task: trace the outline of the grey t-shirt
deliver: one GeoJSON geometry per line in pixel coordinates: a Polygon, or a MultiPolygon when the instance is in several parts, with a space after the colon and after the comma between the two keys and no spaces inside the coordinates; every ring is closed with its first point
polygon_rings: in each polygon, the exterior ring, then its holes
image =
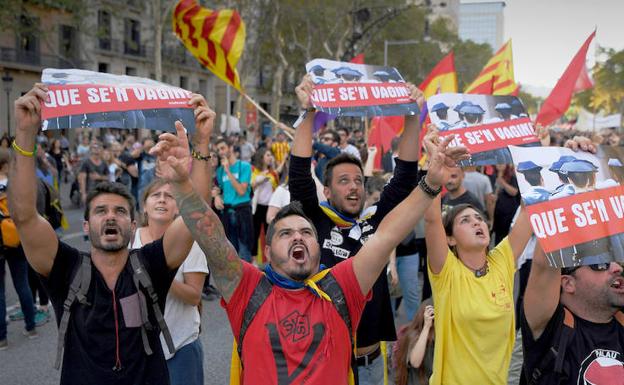
{"type": "Polygon", "coordinates": [[[493,193],[492,187],[489,178],[485,175],[476,171],[466,171],[464,176],[463,185],[466,189],[474,195],[479,201],[482,207],[487,208],[485,197],[489,194],[493,193]]]}

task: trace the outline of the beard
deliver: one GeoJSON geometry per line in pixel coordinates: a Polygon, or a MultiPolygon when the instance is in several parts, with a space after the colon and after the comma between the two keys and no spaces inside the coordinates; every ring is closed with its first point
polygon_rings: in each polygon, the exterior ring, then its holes
{"type": "Polygon", "coordinates": [[[120,240],[116,242],[111,242],[103,243],[101,237],[104,235],[98,234],[93,228],[89,228],[89,237],[92,243],[92,247],[98,249],[109,252],[116,252],[128,247],[130,240],[132,236],[132,230],[130,229],[124,230],[126,231],[120,229],[120,240]]]}

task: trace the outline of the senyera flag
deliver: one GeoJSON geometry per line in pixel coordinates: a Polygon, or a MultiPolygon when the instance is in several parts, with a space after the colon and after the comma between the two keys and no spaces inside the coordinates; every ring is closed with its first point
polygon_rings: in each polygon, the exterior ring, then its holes
{"type": "Polygon", "coordinates": [[[195,0],[180,0],[174,9],[172,22],[174,32],[187,49],[197,58],[199,62],[221,79],[240,91],[241,87],[239,75],[237,71],[236,66],[243,51],[246,33],[244,23],[237,11],[229,9],[213,10],[201,7],[195,0]]]}
{"type": "Polygon", "coordinates": [[[539,145],[539,140],[536,135],[532,124],[520,100],[513,96],[454,94],[446,93],[432,96],[427,101],[431,122],[438,128],[440,137],[445,137],[451,135],[456,136],[450,146],[466,146],[471,154],[471,159],[461,162],[462,166],[480,166],[496,164],[510,164],[512,160],[507,145],[539,145]]]}
{"type": "Polygon", "coordinates": [[[546,255],[550,265],[554,267],[569,267],[615,261],[624,263],[624,184],[624,152],[620,147],[600,146],[596,154],[581,151],[575,152],[569,149],[560,147],[548,147],[534,148],[510,146],[516,170],[518,184],[534,233],[546,255]]]}
{"type": "Polygon", "coordinates": [[[47,97],[42,106],[43,129],[92,128],[109,128],[130,129],[145,128],[154,130],[175,131],[175,121],[180,120],[188,131],[193,131],[195,127],[192,107],[187,104],[192,94],[186,90],[149,79],[122,75],[115,75],[75,69],[44,69],[41,80],[47,85],[48,91],[47,97]]]}
{"type": "Polygon", "coordinates": [[[410,91],[401,75],[395,68],[334,61],[323,59],[314,59],[306,64],[306,70],[312,77],[315,86],[312,96],[312,103],[319,111],[339,116],[387,116],[416,115],[419,111],[417,103],[411,99],[410,91]]]}

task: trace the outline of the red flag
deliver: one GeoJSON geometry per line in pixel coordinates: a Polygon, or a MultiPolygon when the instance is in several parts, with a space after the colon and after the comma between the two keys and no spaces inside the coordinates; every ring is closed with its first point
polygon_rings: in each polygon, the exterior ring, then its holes
{"type": "Polygon", "coordinates": [[[595,29],[586,40],[581,48],[576,54],[559,80],[543,104],[536,119],[536,124],[540,124],[547,126],[564,114],[568,108],[576,85],[580,75],[585,68],[586,55],[590,44],[596,33],[595,29]]]}
{"type": "Polygon", "coordinates": [[[383,155],[387,152],[391,150],[391,140],[402,132],[404,125],[404,116],[377,116],[372,119],[371,126],[368,137],[368,146],[377,148],[377,153],[374,165],[374,169],[382,169],[381,160],[383,155]]]}
{"type": "Polygon", "coordinates": [[[350,62],[352,63],[359,64],[364,64],[364,54],[362,53],[353,58],[350,62]]]}
{"type": "Polygon", "coordinates": [[[573,92],[574,94],[578,92],[584,91],[584,90],[592,88],[594,84],[592,80],[589,76],[586,66],[583,66],[583,67],[575,84],[573,92]]]}

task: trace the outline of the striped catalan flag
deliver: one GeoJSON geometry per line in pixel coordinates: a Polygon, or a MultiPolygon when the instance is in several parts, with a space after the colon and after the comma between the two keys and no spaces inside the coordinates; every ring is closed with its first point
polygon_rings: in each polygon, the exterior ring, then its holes
{"type": "Polygon", "coordinates": [[[175,7],[173,14],[173,30],[184,45],[199,61],[203,65],[218,77],[241,92],[240,78],[236,69],[236,65],[243,51],[246,33],[244,23],[237,11],[228,9],[212,10],[202,7],[194,0],[180,0],[175,7]]]}
{"type": "Polygon", "coordinates": [[[464,92],[470,94],[510,95],[514,95],[518,93],[519,89],[518,85],[515,83],[514,76],[511,39],[505,44],[504,44],[486,64],[475,80],[468,86],[464,92]]]}

